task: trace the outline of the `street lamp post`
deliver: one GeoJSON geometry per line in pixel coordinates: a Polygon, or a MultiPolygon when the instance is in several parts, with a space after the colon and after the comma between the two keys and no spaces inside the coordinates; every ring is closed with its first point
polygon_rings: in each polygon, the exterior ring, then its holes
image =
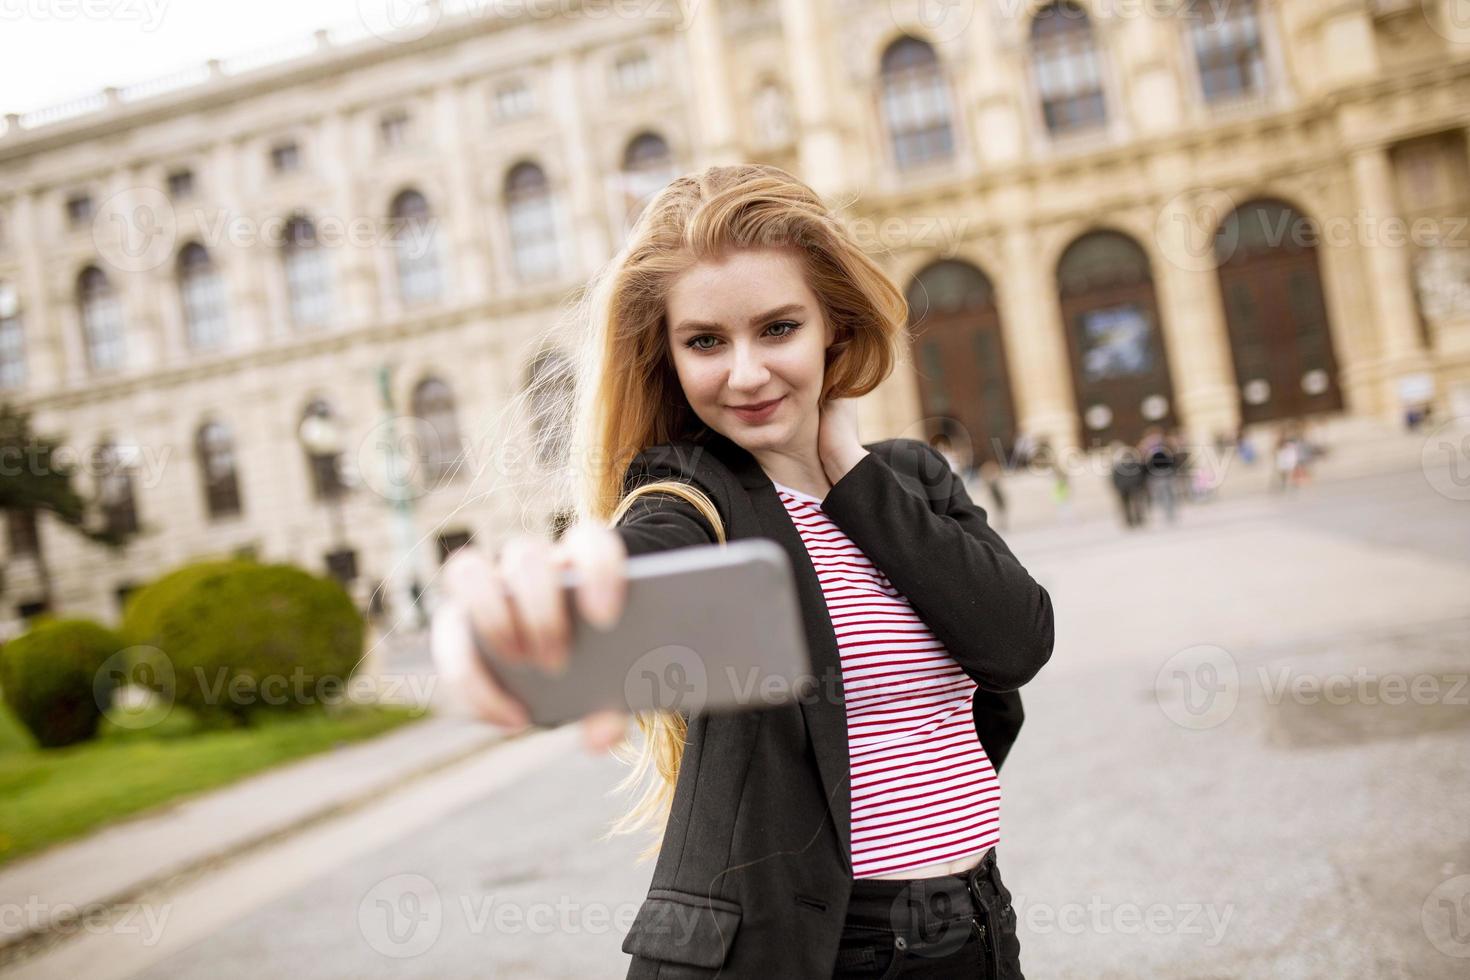
{"type": "Polygon", "coordinates": [[[414,626],[421,629],[426,626],[426,617],[415,593],[415,585],[423,585],[418,575],[419,543],[414,519],[413,464],[403,451],[397,431],[399,419],[394,408],[391,384],[391,367],[385,363],[378,368],[378,384],[384,422],[377,428],[379,447],[382,453],[385,478],[384,495],[389,504],[394,551],[393,572],[389,579],[395,594],[395,608],[412,612],[414,626]]]}

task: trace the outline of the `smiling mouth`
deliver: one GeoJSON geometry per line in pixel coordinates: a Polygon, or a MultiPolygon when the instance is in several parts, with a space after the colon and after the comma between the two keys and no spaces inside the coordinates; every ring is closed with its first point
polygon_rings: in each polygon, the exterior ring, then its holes
{"type": "Polygon", "coordinates": [[[760,403],[732,406],[735,410],[750,412],[759,411],[769,407],[781,399],[777,398],[760,403]]]}

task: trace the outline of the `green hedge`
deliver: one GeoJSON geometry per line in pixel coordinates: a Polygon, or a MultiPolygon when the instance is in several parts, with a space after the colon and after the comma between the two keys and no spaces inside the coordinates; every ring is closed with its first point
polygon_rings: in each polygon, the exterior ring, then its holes
{"type": "MultiPolygon", "coordinates": [[[[246,561],[222,561],[186,566],[141,589],[127,604],[122,635],[131,645],[156,648],[173,670],[140,672],[161,695],[216,720],[247,721],[256,710],[301,710],[339,699],[362,652],[364,624],[351,599],[337,583],[289,565],[269,565],[246,561]]],[[[160,659],[146,650],[137,653],[160,659]]]]}
{"type": "Polygon", "coordinates": [[[120,635],[95,623],[77,618],[45,621],[0,649],[0,680],[7,705],[43,748],[66,746],[89,739],[95,735],[104,710],[110,704],[115,676],[99,671],[105,661],[124,646],[120,635]]]}

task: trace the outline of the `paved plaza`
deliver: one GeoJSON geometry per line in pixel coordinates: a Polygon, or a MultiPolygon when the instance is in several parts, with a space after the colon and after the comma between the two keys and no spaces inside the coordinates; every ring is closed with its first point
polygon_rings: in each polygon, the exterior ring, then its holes
{"type": "MultiPolygon", "coordinates": [[[[1253,495],[1185,508],[1177,525],[1127,533],[1105,518],[1013,532],[1007,540],[1052,594],[1059,619],[1055,659],[1025,691],[1028,720],[1002,775],[1005,795],[1000,867],[1015,897],[1026,973],[1033,978],[1242,977],[1462,978],[1470,974],[1470,556],[1470,501],[1451,499],[1418,468],[1325,481],[1290,495],[1253,495]]],[[[634,863],[635,841],[596,841],[621,804],[607,794],[624,770],[614,760],[582,754],[572,729],[512,740],[435,772],[390,795],[140,896],[133,929],[97,927],[10,964],[6,977],[226,980],[233,978],[620,978],[627,966],[619,945],[653,867],[634,863]]]]}

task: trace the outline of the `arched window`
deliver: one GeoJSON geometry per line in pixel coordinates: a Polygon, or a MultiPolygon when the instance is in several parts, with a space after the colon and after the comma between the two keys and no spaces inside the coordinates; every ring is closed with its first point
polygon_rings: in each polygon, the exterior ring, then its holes
{"type": "Polygon", "coordinates": [[[189,344],[196,349],[207,349],[219,347],[226,341],[227,329],[224,289],[221,278],[207,250],[199,243],[190,243],[179,253],[177,274],[179,291],[189,344]]]}
{"type": "Polygon", "coordinates": [[[124,321],[121,301],[105,273],[95,266],[89,266],[79,275],[77,290],[83,335],[89,366],[93,371],[102,372],[118,370],[123,366],[125,355],[124,321]]]}
{"type": "Polygon", "coordinates": [[[405,307],[438,301],[443,297],[444,285],[440,261],[437,222],[425,197],[417,191],[410,189],[401,192],[394,198],[390,208],[393,247],[395,252],[400,299],[405,307]]]}
{"type": "Polygon", "coordinates": [[[218,518],[240,514],[241,509],[235,451],[232,433],[227,426],[217,421],[209,421],[200,426],[196,435],[196,451],[207,512],[210,518],[218,518]]]}
{"type": "Polygon", "coordinates": [[[433,486],[454,472],[460,460],[463,447],[459,431],[454,397],[448,385],[438,377],[429,377],[420,382],[414,390],[412,397],[412,411],[418,427],[420,458],[427,486],[433,486]]]}
{"type": "Polygon", "coordinates": [[[296,216],[289,220],[284,229],[283,264],[288,302],[292,324],[300,330],[324,325],[330,320],[332,308],[330,274],[326,257],[318,241],[313,224],[304,217],[296,216]]]}
{"type": "Polygon", "coordinates": [[[966,261],[947,259],[931,263],[916,276],[906,291],[914,366],[928,435],[946,432],[961,453],[968,452],[973,463],[1006,457],[1017,436],[1016,416],[995,289],[988,275],[966,261]]]}
{"type": "Polygon", "coordinates": [[[1083,9],[1070,2],[1050,3],[1036,12],[1030,27],[1030,41],[1034,78],[1047,128],[1052,135],[1057,136],[1103,127],[1106,123],[1106,109],[1100,61],[1090,20],[1083,9]]]}
{"type": "Polygon", "coordinates": [[[133,452],[125,451],[108,438],[98,446],[95,452],[98,502],[102,512],[105,533],[113,537],[123,537],[136,533],[139,528],[133,482],[132,463],[133,452]]]}
{"type": "Polygon", "coordinates": [[[881,62],[881,106],[896,165],[903,169],[950,158],[954,151],[949,89],[933,47],[922,40],[906,36],[894,41],[884,52],[881,62]]]}
{"type": "Polygon", "coordinates": [[[1191,0],[1182,11],[1187,19],[1204,99],[1211,103],[1249,98],[1263,93],[1266,88],[1266,72],[1257,3],[1253,0],[1191,0]]]}
{"type": "Polygon", "coordinates": [[[555,211],[548,181],[541,167],[532,162],[523,162],[512,168],[507,175],[504,189],[513,259],[517,275],[524,281],[533,282],[554,277],[558,271],[559,253],[555,211]]]}
{"type": "Polygon", "coordinates": [[[1074,390],[1082,425],[1080,442],[1091,449],[1117,439],[1135,443],[1149,425],[1170,425],[1174,422],[1172,381],[1148,255],[1135,239],[1112,230],[1097,230],[1077,238],[1059,259],[1056,273],[1062,316],[1066,327],[1074,390]]]}
{"type": "Polygon", "coordinates": [[[314,496],[318,499],[331,499],[344,495],[348,486],[342,481],[341,458],[344,451],[342,425],[329,403],[323,399],[316,399],[306,407],[298,431],[299,437],[306,454],[312,481],[314,496]]]}
{"type": "Polygon", "coordinates": [[[626,213],[629,222],[636,220],[646,203],[674,177],[674,161],[668,144],[663,137],[655,133],[645,132],[632,139],[625,149],[622,169],[627,208],[626,213]]]}
{"type": "Polygon", "coordinates": [[[0,390],[18,389],[25,383],[26,375],[24,328],[18,293],[13,284],[0,279],[0,390]]]}

